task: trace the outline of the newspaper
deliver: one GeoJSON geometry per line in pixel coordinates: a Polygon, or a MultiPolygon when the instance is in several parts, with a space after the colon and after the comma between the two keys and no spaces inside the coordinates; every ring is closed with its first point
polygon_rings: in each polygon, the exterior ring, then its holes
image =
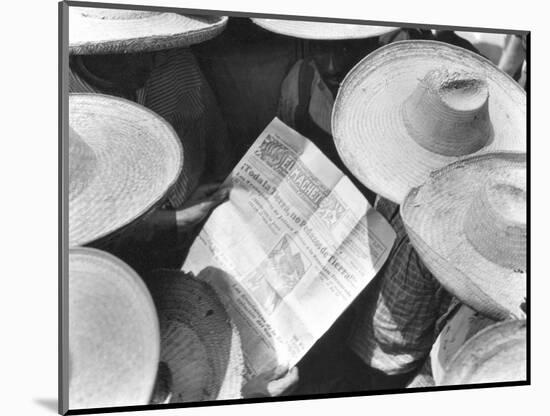
{"type": "Polygon", "coordinates": [[[272,369],[276,365],[294,366],[366,286],[386,260],[395,238],[394,231],[381,215],[375,211],[348,178],[308,140],[275,118],[258,138],[225,181],[232,186],[229,199],[214,210],[190,249],[183,270],[205,280],[214,287],[240,331],[244,354],[247,378],[272,369]]]}

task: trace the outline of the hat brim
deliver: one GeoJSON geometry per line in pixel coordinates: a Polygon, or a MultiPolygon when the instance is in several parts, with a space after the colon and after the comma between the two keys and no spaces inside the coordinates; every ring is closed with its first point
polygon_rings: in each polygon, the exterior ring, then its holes
{"type": "MultiPolygon", "coordinates": [[[[159,203],[175,183],[179,176],[183,165],[183,151],[179,138],[171,126],[163,119],[148,109],[125,99],[99,94],[69,94],[69,117],[70,135],[77,135],[89,149],[94,168],[89,170],[79,169],[74,178],[69,177],[69,246],[83,245],[103,237],[136,220],[159,203]]],[[[69,159],[77,157],[69,155],[69,159]]],[[[92,165],[88,159],[87,165],[92,165]]]]}
{"type": "Polygon", "coordinates": [[[435,41],[401,41],[383,47],[370,54],[357,64],[346,76],[338,92],[332,115],[332,129],[336,147],[342,160],[355,177],[371,190],[396,203],[400,204],[410,189],[423,183],[432,171],[455,161],[460,158],[433,153],[421,146],[410,137],[402,117],[402,106],[429,70],[445,68],[451,71],[462,71],[481,75],[487,81],[489,93],[489,111],[494,133],[493,140],[476,153],[503,150],[526,151],[526,94],[515,81],[483,57],[461,48],[435,41]]]}
{"type": "Polygon", "coordinates": [[[150,13],[137,19],[108,19],[87,15],[87,10],[95,10],[91,8],[75,7],[71,6],[69,10],[69,53],[78,55],[130,53],[145,52],[180,47],[184,47],[203,42],[216,36],[224,30],[228,20],[227,16],[192,16],[173,13],[150,13]]]}
{"type": "Polygon", "coordinates": [[[465,343],[452,359],[440,385],[455,385],[523,381],[527,378],[527,359],[526,326],[525,320],[514,320],[499,323],[485,328],[465,343]]]}
{"type": "Polygon", "coordinates": [[[442,329],[432,347],[430,354],[430,361],[433,379],[436,385],[440,385],[450,363],[460,348],[471,338],[485,328],[496,323],[493,319],[488,318],[465,305],[463,303],[455,305],[456,311],[451,307],[450,314],[450,318],[442,329]]]}
{"type": "Polygon", "coordinates": [[[172,374],[172,394],[171,403],[240,398],[244,372],[244,360],[239,333],[214,291],[209,285],[179,271],[173,270],[155,270],[147,279],[159,316],[161,335],[161,360],[167,364],[172,374]]]}
{"type": "Polygon", "coordinates": [[[502,266],[484,257],[470,242],[464,232],[464,224],[474,198],[477,198],[487,178],[505,178],[513,170],[526,170],[526,154],[518,153],[495,153],[468,158],[452,164],[433,173],[424,185],[411,190],[401,207],[401,215],[411,242],[426,266],[446,289],[467,305],[483,314],[496,320],[512,317],[519,318],[525,317],[521,307],[526,295],[526,275],[524,270],[516,270],[502,266]]]}
{"type": "Polygon", "coordinates": [[[130,267],[115,257],[99,250],[87,248],[69,249],[69,304],[68,308],[69,360],[69,409],[75,409],[148,404],[154,386],[160,350],[160,339],[158,321],[153,301],[143,281],[130,267]]]}
{"type": "Polygon", "coordinates": [[[252,21],[259,26],[271,32],[287,36],[305,39],[316,40],[341,40],[362,39],[376,37],[398,30],[400,28],[385,26],[377,26],[339,23],[306,21],[271,19],[250,18],[252,21]]]}

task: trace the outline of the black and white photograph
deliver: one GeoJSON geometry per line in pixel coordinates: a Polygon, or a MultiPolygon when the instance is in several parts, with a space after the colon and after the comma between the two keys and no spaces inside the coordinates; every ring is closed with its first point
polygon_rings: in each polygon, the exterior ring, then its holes
{"type": "Polygon", "coordinates": [[[377,395],[436,394],[438,390],[530,386],[530,352],[529,153],[530,31],[387,22],[205,10],[130,5],[60,1],[60,159],[62,219],[60,291],[59,413],[143,410],[239,403],[270,402],[377,395]]]}

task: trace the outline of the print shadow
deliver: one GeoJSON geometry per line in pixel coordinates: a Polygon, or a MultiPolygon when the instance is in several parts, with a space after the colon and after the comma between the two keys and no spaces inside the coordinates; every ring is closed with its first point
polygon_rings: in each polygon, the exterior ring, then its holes
{"type": "Polygon", "coordinates": [[[53,413],[57,413],[58,409],[58,400],[54,398],[35,398],[34,401],[37,404],[41,406],[49,411],[53,413]]]}

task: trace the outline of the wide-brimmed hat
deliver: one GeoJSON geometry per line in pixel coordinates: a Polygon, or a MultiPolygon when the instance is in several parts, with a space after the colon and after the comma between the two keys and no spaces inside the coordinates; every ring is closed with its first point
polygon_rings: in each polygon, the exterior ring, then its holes
{"type": "Polygon", "coordinates": [[[451,361],[441,381],[441,385],[454,385],[520,381],[526,381],[527,375],[526,320],[512,320],[495,324],[485,328],[467,341],[458,351],[451,361]]]}
{"type": "Polygon", "coordinates": [[[337,40],[360,39],[380,36],[384,34],[398,30],[400,28],[385,26],[373,26],[369,25],[322,22],[273,19],[272,19],[251,18],[252,22],[267,30],[279,34],[298,38],[314,40],[337,40]]]}
{"type": "Polygon", "coordinates": [[[82,245],[104,236],[135,220],[158,204],[180,175],[183,164],[183,151],[179,138],[171,126],[162,118],[146,108],[124,99],[100,94],[69,94],[69,133],[68,137],[69,163],[69,245],[82,245]]]}
{"type": "Polygon", "coordinates": [[[156,270],[147,277],[147,283],[150,289],[159,315],[161,338],[161,361],[166,363],[172,375],[172,403],[224,399],[240,399],[244,373],[244,361],[239,333],[213,289],[208,284],[180,271],[172,270],[156,270]]]}
{"type": "Polygon", "coordinates": [[[68,330],[69,342],[68,361],[69,409],[139,405],[148,404],[153,390],[159,359],[160,341],[158,320],[153,301],[144,283],[132,269],[119,259],[103,251],[87,248],[69,249],[69,281],[68,330]]]}
{"type": "Polygon", "coordinates": [[[94,54],[112,54],[146,52],[171,48],[188,46],[209,40],[223,31],[228,20],[227,16],[195,16],[172,13],[133,10],[107,9],[88,7],[79,7],[69,6],[69,53],[81,55],[94,54]]]}
{"type": "Polygon", "coordinates": [[[401,216],[412,244],[427,267],[445,288],[463,302],[475,310],[497,320],[509,318],[525,318],[521,304],[525,302],[527,278],[527,232],[526,155],[522,153],[501,152],[476,156],[456,162],[432,173],[426,183],[410,191],[401,207],[401,216]]]}
{"type": "Polygon", "coordinates": [[[348,73],[339,90],[332,113],[332,130],[336,146],[344,164],[367,188],[400,205],[409,190],[425,181],[431,171],[442,167],[460,158],[483,152],[505,150],[525,152],[526,148],[526,92],[511,78],[486,59],[470,51],[441,42],[416,40],[392,43],[373,52],[362,60],[348,73]]]}
{"type": "Polygon", "coordinates": [[[455,306],[456,310],[451,310],[452,315],[447,321],[438,336],[431,349],[429,361],[431,365],[431,372],[435,385],[441,385],[441,382],[447,371],[450,363],[460,348],[470,339],[486,327],[493,325],[498,322],[475,311],[466,305],[460,303],[455,306]]]}

